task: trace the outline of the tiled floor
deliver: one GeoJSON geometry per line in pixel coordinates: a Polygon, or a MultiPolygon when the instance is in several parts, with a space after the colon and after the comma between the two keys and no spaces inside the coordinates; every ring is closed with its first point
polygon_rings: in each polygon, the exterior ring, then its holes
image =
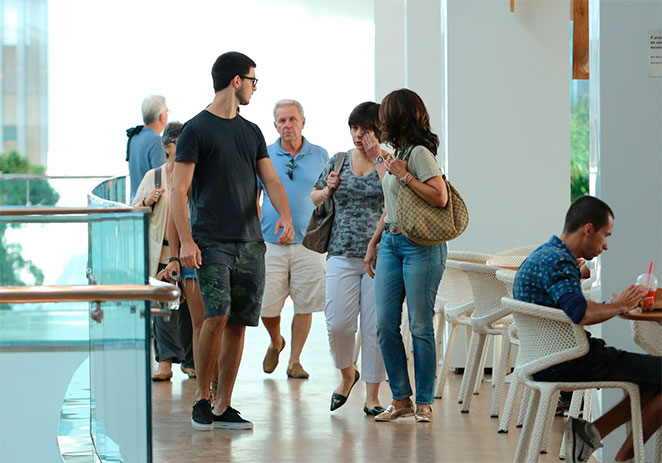
{"type": "MultiPolygon", "coordinates": [[[[451,375],[445,399],[434,401],[434,423],[419,424],[409,417],[393,423],[377,423],[362,413],[364,390],[362,382],[354,389],[346,405],[335,412],[329,412],[330,395],[339,381],[339,375],[332,363],[322,314],[315,314],[309,339],[302,357],[302,363],[312,376],[307,380],[288,379],[285,372],[289,347],[281,354],[281,362],[274,373],[268,375],[262,372],[261,363],[268,344],[266,332],[262,326],[248,329],[244,354],[233,398],[233,406],[254,423],[253,431],[233,431],[217,430],[209,432],[194,431],[189,424],[194,385],[177,367],[172,382],[153,383],[153,462],[164,463],[189,461],[204,462],[402,462],[512,462],[519,433],[513,426],[509,434],[497,434],[498,420],[488,418],[492,389],[490,383],[483,383],[480,396],[474,397],[470,414],[461,414],[456,399],[461,377],[451,375]]],[[[540,462],[558,462],[558,451],[563,420],[556,419],[550,449],[554,449],[551,454],[541,455],[540,462]]],[[[389,404],[389,385],[384,384],[381,390],[382,405],[389,404]]],[[[284,328],[284,334],[289,343],[289,330],[284,328]]]]}

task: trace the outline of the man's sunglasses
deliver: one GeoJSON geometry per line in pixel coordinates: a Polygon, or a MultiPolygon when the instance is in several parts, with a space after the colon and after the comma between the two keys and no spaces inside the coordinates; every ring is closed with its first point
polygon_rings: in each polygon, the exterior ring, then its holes
{"type": "Polygon", "coordinates": [[[293,157],[288,163],[287,166],[288,169],[286,173],[290,180],[293,180],[293,170],[295,166],[295,162],[293,157]]]}

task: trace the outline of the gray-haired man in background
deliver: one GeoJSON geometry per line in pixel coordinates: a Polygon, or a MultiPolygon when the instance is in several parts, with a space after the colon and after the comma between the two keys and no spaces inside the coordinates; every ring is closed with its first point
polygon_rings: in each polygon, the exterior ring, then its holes
{"type": "Polygon", "coordinates": [[[140,125],[127,130],[127,135],[129,139],[127,143],[127,159],[129,163],[130,183],[130,202],[134,198],[140,183],[146,172],[165,163],[165,155],[160,134],[164,129],[168,121],[168,110],[163,96],[157,95],[152,95],[145,98],[142,103],[141,109],[144,126],[140,125]]]}

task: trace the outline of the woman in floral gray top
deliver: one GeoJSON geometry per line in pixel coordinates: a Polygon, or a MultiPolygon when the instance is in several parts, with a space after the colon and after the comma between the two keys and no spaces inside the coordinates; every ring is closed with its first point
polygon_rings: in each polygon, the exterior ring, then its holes
{"type": "Polygon", "coordinates": [[[339,153],[329,160],[322,172],[311,195],[313,201],[316,205],[333,195],[335,206],[335,214],[328,250],[326,292],[326,318],[329,341],[335,364],[342,374],[342,382],[332,394],[330,410],[334,410],[344,405],[352,388],[361,375],[366,383],[366,396],[364,412],[369,415],[377,415],[384,410],[379,404],[378,394],[380,383],[385,380],[385,370],[381,352],[377,339],[374,297],[374,281],[368,274],[363,263],[368,244],[383,212],[383,195],[380,178],[386,173],[383,163],[374,162],[387,154],[379,146],[380,133],[377,127],[379,104],[372,102],[366,102],[359,105],[351,112],[348,122],[355,147],[347,152],[340,173],[333,172],[339,153]],[[361,374],[353,368],[356,333],[360,314],[362,358],[361,374]]]}

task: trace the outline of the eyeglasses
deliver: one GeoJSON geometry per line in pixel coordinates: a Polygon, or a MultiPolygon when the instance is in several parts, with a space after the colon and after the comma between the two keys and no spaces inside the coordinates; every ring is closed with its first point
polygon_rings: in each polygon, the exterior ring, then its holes
{"type": "Polygon", "coordinates": [[[290,180],[293,180],[293,170],[295,166],[295,161],[293,157],[288,163],[287,166],[288,169],[286,173],[290,180]]]}
{"type": "Polygon", "coordinates": [[[252,81],[252,85],[254,89],[257,86],[258,80],[257,78],[248,76],[239,75],[240,78],[244,79],[248,79],[252,81]]]}

